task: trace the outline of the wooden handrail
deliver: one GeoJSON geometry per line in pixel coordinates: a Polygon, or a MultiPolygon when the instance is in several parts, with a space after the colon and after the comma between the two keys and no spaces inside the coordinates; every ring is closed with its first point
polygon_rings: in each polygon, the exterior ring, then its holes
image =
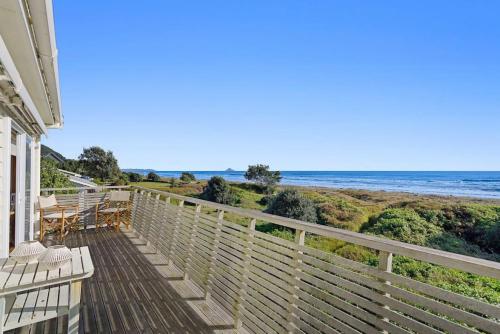
{"type": "Polygon", "coordinates": [[[124,186],[106,186],[86,187],[74,187],[54,188],[44,188],[40,189],[40,192],[44,192],[63,191],[75,191],[92,190],[92,191],[104,189],[124,189],[132,187],[127,185],[126,185],[124,186]]]}

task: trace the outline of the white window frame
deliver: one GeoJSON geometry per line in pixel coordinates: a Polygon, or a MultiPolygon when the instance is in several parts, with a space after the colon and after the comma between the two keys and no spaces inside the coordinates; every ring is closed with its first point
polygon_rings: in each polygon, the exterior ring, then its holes
{"type": "MultiPolygon", "coordinates": [[[[26,193],[26,153],[26,131],[21,128],[18,124],[11,120],[12,127],[18,134],[16,140],[16,192],[15,235],[15,244],[16,246],[25,240],[25,229],[26,193]]],[[[29,154],[31,155],[31,171],[30,202],[30,213],[29,236],[30,240],[33,240],[34,218],[34,194],[33,187],[34,183],[33,162],[33,145],[32,143],[29,154]]],[[[34,139],[31,137],[33,143],[34,139]]]]}

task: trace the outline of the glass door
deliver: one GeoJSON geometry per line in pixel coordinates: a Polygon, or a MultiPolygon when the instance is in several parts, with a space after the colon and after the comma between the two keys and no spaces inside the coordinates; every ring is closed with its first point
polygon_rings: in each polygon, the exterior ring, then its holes
{"type": "Polygon", "coordinates": [[[25,194],[24,199],[25,203],[24,230],[24,240],[33,240],[34,213],[34,204],[33,187],[34,183],[32,169],[34,158],[33,141],[30,136],[26,135],[25,139],[25,150],[26,154],[25,159],[25,173],[24,177],[25,181],[25,194]]]}

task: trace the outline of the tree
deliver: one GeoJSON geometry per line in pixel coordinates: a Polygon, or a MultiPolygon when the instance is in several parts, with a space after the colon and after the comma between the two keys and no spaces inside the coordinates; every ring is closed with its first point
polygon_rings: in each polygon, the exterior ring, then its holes
{"type": "Polygon", "coordinates": [[[313,202],[294,189],[285,189],[278,193],[270,202],[266,211],[268,213],[309,222],[313,223],[317,223],[317,209],[313,202]]]}
{"type": "Polygon", "coordinates": [[[159,175],[153,172],[149,172],[147,175],[147,180],[153,182],[157,182],[161,181],[161,179],[159,175]]]}
{"type": "Polygon", "coordinates": [[[222,177],[218,176],[213,176],[208,182],[202,194],[202,197],[207,200],[223,204],[233,205],[239,202],[239,198],[231,189],[229,185],[222,177]]]}
{"type": "Polygon", "coordinates": [[[122,173],[119,178],[115,179],[112,184],[114,186],[119,186],[128,185],[129,181],[129,177],[126,173],[122,173]]]}
{"type": "Polygon", "coordinates": [[[195,181],[196,179],[194,175],[192,173],[188,172],[182,172],[180,179],[181,181],[189,183],[195,181]]]}
{"type": "Polygon", "coordinates": [[[84,148],[83,153],[79,156],[79,160],[85,174],[91,177],[98,178],[102,180],[114,180],[120,177],[121,173],[118,164],[117,160],[111,151],[106,151],[98,146],[94,146],[89,148],[84,148]]]}
{"type": "Polygon", "coordinates": [[[40,188],[60,188],[71,187],[73,186],[68,177],[59,171],[56,162],[50,159],[43,158],[41,159],[40,174],[40,188]]]}
{"type": "Polygon", "coordinates": [[[143,180],[143,176],[141,174],[133,172],[129,172],[127,173],[123,173],[126,174],[128,176],[128,180],[131,182],[141,182],[143,180]]]}
{"type": "Polygon", "coordinates": [[[282,178],[280,171],[270,171],[268,165],[258,164],[256,165],[250,165],[244,175],[247,180],[255,182],[259,186],[260,190],[266,193],[273,193],[276,184],[280,182],[282,178]]]}
{"type": "Polygon", "coordinates": [[[81,174],[83,173],[83,169],[79,160],[73,159],[66,159],[65,161],[59,164],[59,166],[61,169],[75,173],[81,174]]]}

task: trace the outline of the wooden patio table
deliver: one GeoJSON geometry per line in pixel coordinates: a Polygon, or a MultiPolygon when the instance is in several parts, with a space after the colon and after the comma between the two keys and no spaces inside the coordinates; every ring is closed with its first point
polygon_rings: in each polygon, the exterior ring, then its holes
{"type": "Polygon", "coordinates": [[[67,333],[78,334],[82,280],[91,277],[94,272],[94,268],[88,247],[71,248],[72,256],[70,262],[57,269],[48,270],[37,261],[29,263],[18,263],[11,258],[7,259],[0,259],[0,333],[12,329],[36,323],[68,314],[68,322],[67,333]]]}

